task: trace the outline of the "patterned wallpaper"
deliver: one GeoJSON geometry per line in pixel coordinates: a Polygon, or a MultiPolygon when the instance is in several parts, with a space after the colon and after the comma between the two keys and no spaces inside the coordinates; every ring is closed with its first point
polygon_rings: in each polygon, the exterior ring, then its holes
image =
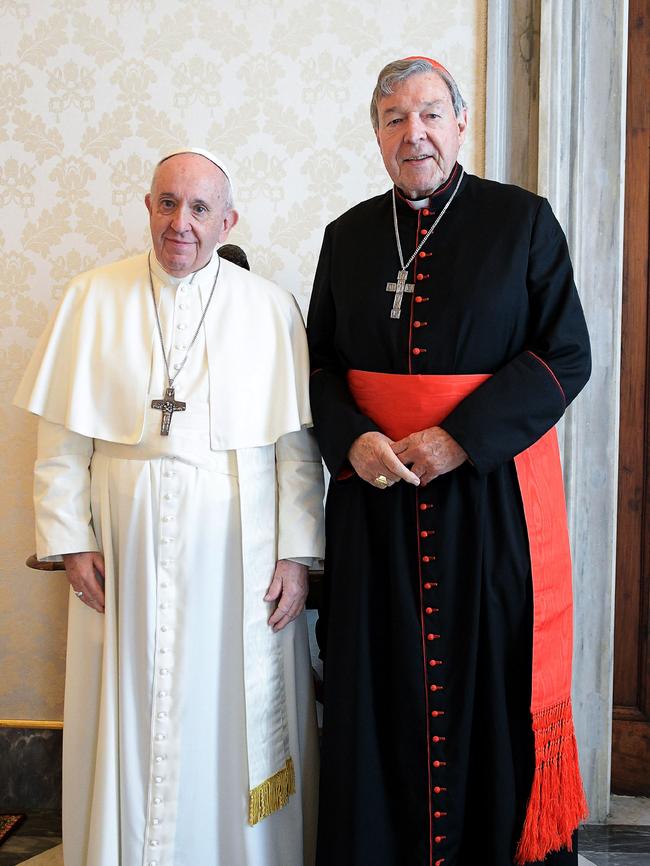
{"type": "Polygon", "coordinates": [[[207,146],[222,154],[232,171],[241,220],[230,239],[246,248],[253,269],[292,290],[305,310],[324,225],[354,203],[389,188],[368,118],[368,103],[379,69],[388,61],[409,54],[434,55],[453,71],[470,106],[470,132],[461,157],[468,170],[482,173],[487,0],[363,0],[351,5],[341,0],[250,0],[244,2],[141,0],[0,0],[0,462],[4,488],[0,540],[0,606],[1,662],[0,719],[61,719],[67,585],[62,577],[31,572],[22,563],[33,550],[30,473],[34,455],[35,421],[9,405],[19,377],[66,281],[78,271],[142,250],[149,240],[143,198],[154,163],[163,151],[188,143],[207,146]]]}

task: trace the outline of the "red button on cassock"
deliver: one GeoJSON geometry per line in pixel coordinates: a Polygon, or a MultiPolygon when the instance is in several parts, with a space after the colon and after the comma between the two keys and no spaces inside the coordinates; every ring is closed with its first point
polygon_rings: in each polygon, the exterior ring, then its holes
{"type": "Polygon", "coordinates": [[[434,793],[438,794],[446,791],[447,790],[445,787],[441,787],[437,786],[433,788],[434,793]]]}
{"type": "Polygon", "coordinates": [[[435,718],[445,715],[445,711],[433,710],[435,711],[431,711],[431,716],[435,718]]]}
{"type": "Polygon", "coordinates": [[[432,692],[436,692],[441,690],[445,687],[438,685],[433,684],[429,687],[432,692]]]}
{"type": "Polygon", "coordinates": [[[446,762],[436,760],[432,762],[434,768],[438,768],[446,766],[446,762]]]}
{"type": "Polygon", "coordinates": [[[428,582],[424,584],[424,588],[425,590],[429,590],[432,589],[433,584],[428,582]]]}
{"type": "Polygon", "coordinates": [[[424,216],[428,216],[430,215],[430,211],[428,208],[424,208],[423,210],[422,208],[422,215],[424,216]]]}
{"type": "Polygon", "coordinates": [[[426,352],[427,350],[424,348],[422,348],[417,347],[412,350],[412,354],[416,356],[417,356],[426,352]]]}
{"type": "Polygon", "coordinates": [[[439,665],[442,664],[442,660],[432,659],[429,662],[429,666],[434,667],[439,665]]]}
{"type": "Polygon", "coordinates": [[[433,813],[434,817],[434,818],[439,819],[447,816],[447,812],[436,811],[433,813]]]}
{"type": "Polygon", "coordinates": [[[420,232],[421,235],[423,236],[427,234],[428,230],[426,229],[421,229],[420,232]]]}
{"type": "Polygon", "coordinates": [[[427,634],[427,640],[432,641],[439,638],[441,636],[438,634],[427,634]]]}
{"type": "Polygon", "coordinates": [[[436,841],[436,844],[440,844],[446,837],[447,836],[438,836],[434,837],[434,839],[435,843],[436,841]]]}
{"type": "Polygon", "coordinates": [[[445,862],[445,858],[440,859],[436,860],[434,866],[443,866],[444,862],[445,862]]]}
{"type": "Polygon", "coordinates": [[[424,511],[431,507],[433,507],[432,505],[424,503],[421,503],[419,507],[421,511],[424,511]]]}
{"type": "Polygon", "coordinates": [[[424,274],[420,273],[416,275],[416,280],[418,281],[422,281],[431,277],[430,276],[429,274],[424,274]]]}
{"type": "Polygon", "coordinates": [[[430,615],[431,614],[435,611],[434,610],[432,607],[427,607],[425,610],[426,614],[430,615]]]}
{"type": "Polygon", "coordinates": [[[432,737],[432,740],[434,743],[443,742],[447,739],[445,737],[437,736],[437,735],[432,737]]]}

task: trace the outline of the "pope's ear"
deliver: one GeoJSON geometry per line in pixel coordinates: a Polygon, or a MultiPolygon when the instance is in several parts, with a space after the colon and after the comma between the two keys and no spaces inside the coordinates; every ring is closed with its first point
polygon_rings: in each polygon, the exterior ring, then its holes
{"type": "Polygon", "coordinates": [[[231,209],[224,214],[223,225],[218,241],[221,243],[225,242],[230,232],[235,226],[239,220],[239,215],[237,210],[231,209]]]}
{"type": "Polygon", "coordinates": [[[145,202],[146,207],[150,215],[151,213],[151,194],[147,193],[144,200],[145,202]]]}

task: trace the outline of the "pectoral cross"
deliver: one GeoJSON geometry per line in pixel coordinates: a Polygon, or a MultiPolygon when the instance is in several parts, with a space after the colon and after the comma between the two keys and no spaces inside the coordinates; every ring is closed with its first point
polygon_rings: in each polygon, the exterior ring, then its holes
{"type": "Polygon", "coordinates": [[[410,284],[406,283],[408,272],[407,270],[399,270],[396,283],[387,282],[386,291],[395,293],[395,296],[390,316],[393,319],[399,319],[401,314],[401,306],[404,293],[413,293],[414,289],[414,284],[410,284]]]}
{"type": "Polygon", "coordinates": [[[165,391],[165,397],[161,400],[153,400],[151,404],[151,408],[162,410],[161,431],[161,435],[165,436],[169,435],[169,430],[174,411],[185,411],[187,403],[175,400],[175,388],[170,386],[165,391]]]}

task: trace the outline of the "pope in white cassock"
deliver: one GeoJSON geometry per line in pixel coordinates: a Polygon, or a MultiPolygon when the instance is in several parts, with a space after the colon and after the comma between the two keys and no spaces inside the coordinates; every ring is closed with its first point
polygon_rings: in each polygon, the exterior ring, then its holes
{"type": "Polygon", "coordinates": [[[190,147],[160,160],[147,198],[153,251],[93,270],[73,279],[37,348],[16,397],[17,404],[40,416],[35,481],[37,554],[40,559],[63,559],[71,586],[64,726],[64,856],[66,866],[303,866],[313,863],[317,743],[304,606],[308,564],[323,555],[321,462],[310,428],[307,351],[302,318],[291,294],[221,258],[214,252],[237,221],[230,177],[223,163],[209,152],[190,147]]]}

